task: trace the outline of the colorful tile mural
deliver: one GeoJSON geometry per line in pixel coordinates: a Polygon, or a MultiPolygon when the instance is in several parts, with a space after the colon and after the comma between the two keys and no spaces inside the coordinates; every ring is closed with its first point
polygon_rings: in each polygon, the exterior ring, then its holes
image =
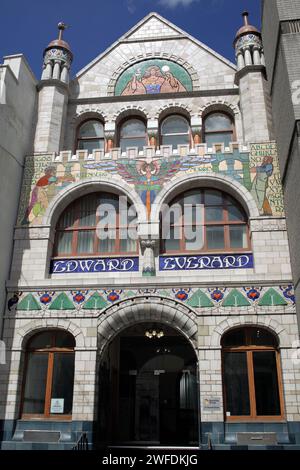
{"type": "Polygon", "coordinates": [[[116,84],[115,91],[115,96],[142,95],[147,94],[174,93],[192,91],[193,89],[191,77],[185,69],[176,63],[167,60],[157,59],[153,59],[140,62],[130,67],[121,74],[116,84]]]}
{"type": "Polygon", "coordinates": [[[13,293],[8,300],[8,311],[12,312],[16,311],[20,312],[33,311],[53,311],[96,310],[100,311],[104,310],[109,306],[120,301],[139,296],[159,296],[185,303],[195,309],[212,308],[245,307],[250,308],[254,306],[258,308],[273,307],[293,307],[295,304],[294,289],[292,285],[281,285],[283,286],[270,287],[266,286],[262,287],[215,287],[199,288],[195,287],[189,288],[184,287],[161,289],[157,288],[125,289],[106,289],[65,291],[13,293]]]}
{"type": "Polygon", "coordinates": [[[200,172],[205,173],[215,172],[233,178],[243,185],[250,191],[258,206],[261,215],[282,216],[284,211],[276,144],[272,143],[250,144],[250,151],[241,152],[238,148],[234,148],[232,152],[219,152],[202,155],[173,156],[160,158],[146,159],[132,159],[123,157],[117,160],[88,161],[83,159],[65,162],[59,161],[53,162],[52,156],[27,156],[23,181],[22,196],[19,209],[18,224],[35,225],[41,224],[43,216],[51,200],[64,188],[74,182],[78,182],[84,179],[112,176],[120,181],[125,181],[137,191],[150,214],[151,205],[165,183],[171,180],[174,181],[184,173],[200,172]]]}

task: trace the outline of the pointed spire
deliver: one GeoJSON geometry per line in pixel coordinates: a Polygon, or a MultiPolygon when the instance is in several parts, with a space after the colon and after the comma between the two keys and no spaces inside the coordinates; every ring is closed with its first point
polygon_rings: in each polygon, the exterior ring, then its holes
{"type": "Polygon", "coordinates": [[[249,25],[248,19],[249,13],[248,11],[244,11],[242,14],[242,15],[244,19],[244,25],[247,26],[249,25]]]}

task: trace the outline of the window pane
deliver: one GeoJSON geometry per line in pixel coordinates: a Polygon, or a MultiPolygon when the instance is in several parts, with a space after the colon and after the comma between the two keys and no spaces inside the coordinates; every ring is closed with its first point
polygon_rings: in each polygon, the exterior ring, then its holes
{"type": "Polygon", "coordinates": [[[79,219],[79,225],[82,226],[95,226],[96,222],[96,216],[97,204],[98,200],[93,196],[95,195],[90,195],[87,197],[85,197],[80,200],[79,219]]]}
{"type": "Polygon", "coordinates": [[[245,221],[245,218],[246,220],[243,210],[236,206],[229,205],[228,208],[228,215],[229,221],[245,221]]]}
{"type": "Polygon", "coordinates": [[[120,136],[123,138],[124,137],[131,137],[144,136],[146,132],[146,127],[144,123],[140,120],[135,119],[131,119],[127,121],[122,125],[120,136]]]}
{"type": "Polygon", "coordinates": [[[178,227],[170,227],[170,229],[168,233],[167,234],[165,242],[165,251],[179,251],[180,249],[180,231],[178,227]]]}
{"type": "Polygon", "coordinates": [[[253,352],[254,377],[255,381],[256,410],[258,416],[265,416],[280,415],[280,404],[278,382],[276,360],[276,353],[273,351],[267,351],[265,352],[253,352]]]}
{"type": "Polygon", "coordinates": [[[218,131],[231,130],[232,126],[232,123],[230,118],[226,115],[222,113],[214,113],[210,115],[205,119],[205,130],[208,131],[218,131]]]}
{"type": "Polygon", "coordinates": [[[95,231],[91,230],[86,230],[82,231],[78,231],[78,243],[77,250],[78,254],[83,253],[92,253],[94,250],[93,246],[94,242],[94,239],[95,231]]]}
{"type": "Polygon", "coordinates": [[[250,345],[254,345],[261,346],[259,345],[267,346],[271,346],[275,348],[278,346],[277,340],[276,340],[275,336],[268,331],[264,329],[258,328],[254,328],[254,327],[248,329],[249,343],[250,345]]]}
{"type": "Polygon", "coordinates": [[[246,331],[243,327],[243,329],[238,328],[233,330],[226,334],[222,340],[222,345],[223,347],[242,346],[246,344],[246,337],[245,333],[246,331]]]}
{"type": "Polygon", "coordinates": [[[208,248],[213,249],[224,249],[225,245],[224,238],[224,230],[223,226],[219,227],[220,226],[207,226],[206,228],[207,244],[208,248]]]}
{"type": "Polygon", "coordinates": [[[215,221],[222,221],[223,219],[223,208],[221,207],[206,207],[205,212],[206,221],[208,222],[215,221]]]}
{"type": "Polygon", "coordinates": [[[250,415],[250,408],[249,391],[247,367],[247,358],[245,352],[240,352],[236,353],[224,353],[224,374],[226,406],[226,416],[237,416],[250,415]]]}
{"type": "Polygon", "coordinates": [[[185,238],[186,239],[185,246],[186,250],[201,250],[203,247],[204,241],[203,243],[204,237],[204,227],[198,226],[190,226],[184,228],[185,238]]]}
{"type": "Polygon", "coordinates": [[[70,228],[74,225],[75,219],[75,209],[74,204],[73,204],[64,211],[60,218],[58,223],[58,227],[62,229],[70,228]]]}
{"type": "Polygon", "coordinates": [[[223,199],[222,194],[220,191],[214,190],[206,190],[205,193],[205,205],[223,205],[223,199]]]}
{"type": "Polygon", "coordinates": [[[78,149],[83,150],[88,150],[89,155],[90,154],[92,153],[94,149],[104,149],[104,139],[95,139],[90,140],[79,140],[78,143],[78,149]]]}
{"type": "Polygon", "coordinates": [[[147,145],[146,138],[147,137],[142,137],[138,138],[122,138],[120,139],[120,143],[121,151],[127,151],[125,150],[129,147],[138,147],[139,152],[140,151],[144,149],[142,148],[147,145]]]}
{"type": "Polygon", "coordinates": [[[34,336],[30,342],[28,346],[28,348],[33,349],[44,349],[52,347],[54,344],[54,332],[52,331],[48,331],[46,332],[40,333],[34,336]]]}
{"type": "Polygon", "coordinates": [[[202,202],[201,193],[199,192],[196,193],[192,192],[186,192],[183,199],[184,200],[184,204],[195,205],[200,205],[202,202]]]}
{"type": "Polygon", "coordinates": [[[93,120],[89,120],[81,125],[79,132],[79,136],[80,138],[84,138],[89,137],[89,138],[104,137],[104,133],[103,126],[99,121],[93,120]]]}
{"type": "Polygon", "coordinates": [[[185,135],[163,135],[162,138],[162,145],[172,145],[173,147],[173,149],[177,149],[177,147],[178,145],[189,144],[190,140],[189,139],[189,135],[187,134],[185,135]]]}
{"type": "Polygon", "coordinates": [[[247,248],[248,245],[247,240],[247,233],[246,226],[244,225],[234,225],[229,227],[230,235],[230,247],[233,248],[247,248]]]}
{"type": "Polygon", "coordinates": [[[73,231],[69,231],[67,232],[57,232],[57,240],[56,244],[57,248],[57,254],[62,254],[60,253],[66,254],[70,254],[72,251],[72,241],[73,231]]]}
{"type": "Polygon", "coordinates": [[[29,355],[28,359],[28,363],[26,377],[26,383],[25,387],[24,398],[23,413],[28,414],[44,414],[45,398],[46,385],[48,364],[48,353],[35,353],[29,355]]]}
{"type": "Polygon", "coordinates": [[[104,232],[106,233],[106,239],[103,235],[103,239],[100,239],[98,245],[98,251],[101,253],[106,254],[111,253],[116,251],[115,241],[116,237],[116,230],[112,230],[104,232]]]}
{"type": "Polygon", "coordinates": [[[125,253],[128,252],[136,252],[137,250],[137,244],[136,240],[129,238],[125,239],[121,239],[120,242],[120,251],[125,253]]]}
{"type": "Polygon", "coordinates": [[[171,116],[167,118],[163,121],[162,128],[162,134],[187,133],[188,133],[189,129],[189,125],[186,119],[180,116],[171,116]]]}
{"type": "Polygon", "coordinates": [[[209,134],[208,132],[205,136],[205,142],[206,142],[208,146],[212,146],[214,144],[220,143],[224,143],[225,147],[228,147],[230,142],[232,142],[233,138],[233,134],[228,132],[224,133],[215,133],[209,134]]]}
{"type": "Polygon", "coordinates": [[[74,348],[75,346],[75,341],[74,337],[70,334],[65,333],[65,332],[58,331],[56,332],[55,333],[55,347],[68,348],[74,348]]]}
{"type": "MultiPolygon", "coordinates": [[[[62,406],[59,410],[59,414],[71,414],[72,412],[73,393],[74,377],[74,363],[75,353],[55,353],[54,356],[53,374],[52,389],[52,394],[51,396],[52,400],[62,400],[62,406]]],[[[56,414],[55,412],[50,414],[56,414]]]]}

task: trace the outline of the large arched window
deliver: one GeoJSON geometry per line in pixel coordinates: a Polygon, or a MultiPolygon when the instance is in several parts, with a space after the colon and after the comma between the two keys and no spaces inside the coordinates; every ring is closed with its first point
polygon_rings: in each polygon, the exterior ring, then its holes
{"type": "Polygon", "coordinates": [[[204,142],[206,142],[208,146],[219,143],[223,143],[227,148],[230,142],[234,141],[234,125],[233,121],[229,115],[225,113],[219,112],[214,112],[207,115],[204,120],[203,127],[203,138],[204,142]]]}
{"type": "Polygon", "coordinates": [[[98,120],[92,119],[94,120],[88,120],[82,123],[78,129],[77,136],[77,149],[85,149],[91,154],[94,149],[104,149],[104,127],[102,123],[98,120]]]}
{"type": "Polygon", "coordinates": [[[70,334],[66,332],[55,330],[48,330],[33,336],[27,345],[24,383],[22,405],[22,418],[30,417],[57,418],[70,417],[72,412],[74,376],[75,342],[74,337],[70,334]]]}
{"type": "Polygon", "coordinates": [[[120,126],[119,135],[120,133],[120,146],[123,153],[129,147],[138,147],[139,151],[143,150],[143,146],[147,146],[148,141],[147,137],[146,124],[142,119],[138,118],[131,118],[124,121],[120,126]]]}
{"type": "Polygon", "coordinates": [[[91,193],[76,200],[67,207],[59,218],[56,228],[54,252],[54,256],[61,257],[91,255],[103,255],[137,253],[137,242],[135,236],[136,228],[133,222],[136,216],[129,209],[129,205],[123,208],[120,202],[120,198],[116,195],[104,193],[91,193]]]}
{"type": "Polygon", "coordinates": [[[167,253],[186,252],[237,252],[250,250],[250,242],[247,215],[239,203],[227,194],[218,190],[208,189],[196,189],[187,191],[173,200],[169,206],[169,217],[165,213],[162,219],[162,241],[163,245],[162,250],[167,253]]]}
{"type": "Polygon", "coordinates": [[[161,125],[161,145],[171,145],[175,150],[179,144],[190,144],[190,127],[187,119],[182,116],[178,115],[171,115],[164,119],[161,125]]]}
{"type": "Polygon", "coordinates": [[[277,340],[268,330],[258,327],[247,327],[234,329],[225,334],[222,339],[223,366],[224,407],[226,419],[230,421],[239,420],[269,420],[282,418],[284,413],[282,391],[280,363],[280,357],[277,340]]]}

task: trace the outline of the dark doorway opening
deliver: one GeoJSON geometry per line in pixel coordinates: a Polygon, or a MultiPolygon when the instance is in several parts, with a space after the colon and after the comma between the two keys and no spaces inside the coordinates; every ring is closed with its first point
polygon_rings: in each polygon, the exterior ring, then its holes
{"type": "Polygon", "coordinates": [[[122,331],[108,346],[100,364],[99,389],[99,438],[102,445],[126,445],[189,446],[198,445],[198,403],[197,362],[195,353],[189,342],[179,333],[174,329],[159,323],[142,323],[122,331]],[[150,339],[145,332],[153,333],[153,329],[156,333],[150,339]]]}

